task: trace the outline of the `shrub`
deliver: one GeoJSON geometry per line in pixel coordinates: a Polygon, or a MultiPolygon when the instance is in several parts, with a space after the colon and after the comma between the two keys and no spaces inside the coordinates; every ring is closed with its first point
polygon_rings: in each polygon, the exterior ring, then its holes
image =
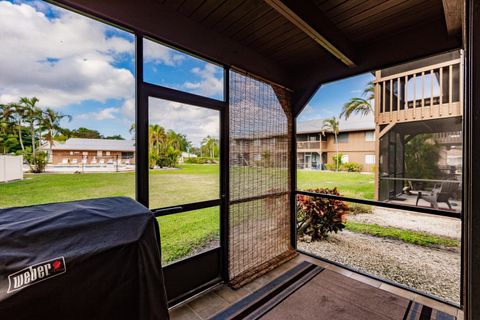
{"type": "Polygon", "coordinates": [[[349,203],[349,213],[354,215],[358,214],[362,214],[373,213],[373,211],[372,206],[363,204],[353,203],[349,203]]]}
{"type": "Polygon", "coordinates": [[[331,171],[335,171],[336,169],[336,168],[335,164],[331,164],[327,163],[328,164],[325,164],[326,169],[331,171]]]}
{"type": "Polygon", "coordinates": [[[361,172],[361,171],[363,168],[362,164],[355,162],[348,162],[342,165],[342,171],[355,172],[361,172]]]}
{"type": "Polygon", "coordinates": [[[218,158],[202,157],[189,157],[184,159],[184,163],[191,164],[211,164],[218,163],[218,158]]]}
{"type": "Polygon", "coordinates": [[[40,173],[44,172],[48,161],[48,156],[47,152],[43,151],[36,151],[34,155],[30,147],[27,147],[24,154],[24,157],[28,164],[33,174],[34,173],[40,173]]]}
{"type": "MultiPolygon", "coordinates": [[[[297,195],[297,227],[299,238],[306,240],[317,240],[326,238],[329,233],[341,231],[345,228],[345,224],[349,208],[347,204],[340,200],[333,199],[329,199],[322,197],[314,197],[302,195],[297,195]]],[[[308,189],[309,192],[337,195],[340,195],[335,187],[334,189],[308,189]]]]}
{"type": "Polygon", "coordinates": [[[341,170],[342,164],[343,164],[342,159],[344,155],[343,153],[337,153],[339,154],[334,154],[333,157],[334,167],[336,170],[337,166],[337,162],[338,164],[338,170],[341,170]]]}

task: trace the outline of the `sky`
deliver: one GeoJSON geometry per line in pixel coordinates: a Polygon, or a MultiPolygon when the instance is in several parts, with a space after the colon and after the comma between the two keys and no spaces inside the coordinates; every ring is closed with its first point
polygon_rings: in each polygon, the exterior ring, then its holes
{"type": "Polygon", "coordinates": [[[307,104],[300,115],[298,116],[297,121],[303,121],[323,118],[338,117],[342,110],[344,104],[353,97],[360,97],[364,98],[363,93],[369,82],[374,80],[375,77],[370,73],[365,73],[356,76],[324,84],[318,89],[316,93],[307,104]]]}
{"type": "MultiPolygon", "coordinates": [[[[129,129],[135,118],[135,73],[134,36],[128,32],[41,1],[0,1],[0,91],[0,104],[18,101],[19,97],[38,97],[42,108],[49,107],[72,116],[72,122],[63,121],[62,125],[70,129],[85,127],[99,131],[105,136],[121,134],[126,139],[132,138],[129,129]]],[[[144,40],[144,81],[217,99],[223,99],[223,71],[221,67],[149,40],[144,40]]],[[[219,137],[219,115],[214,111],[157,99],[150,99],[150,122],[186,134],[195,147],[208,135],[219,137]]],[[[368,82],[374,77],[368,73],[340,81],[323,85],[311,100],[299,117],[298,121],[337,116],[343,104],[352,97],[361,95],[368,82]]]]}

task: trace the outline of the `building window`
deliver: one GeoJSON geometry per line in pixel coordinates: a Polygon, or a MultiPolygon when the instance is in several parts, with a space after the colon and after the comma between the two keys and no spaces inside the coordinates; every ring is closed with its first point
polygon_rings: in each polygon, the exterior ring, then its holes
{"type": "Polygon", "coordinates": [[[338,143],[348,143],[348,133],[340,133],[337,135],[337,139],[338,143]]]}
{"type": "Polygon", "coordinates": [[[371,154],[367,155],[365,155],[365,164],[369,164],[370,165],[375,164],[375,155],[371,154]]]}
{"type": "Polygon", "coordinates": [[[375,141],[375,132],[373,131],[366,131],[365,134],[365,141],[375,141]]]}

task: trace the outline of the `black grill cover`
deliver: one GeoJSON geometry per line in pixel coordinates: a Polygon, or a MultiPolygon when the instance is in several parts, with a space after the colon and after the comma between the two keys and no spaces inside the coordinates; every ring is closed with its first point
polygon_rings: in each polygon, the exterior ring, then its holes
{"type": "Polygon", "coordinates": [[[0,210],[0,319],[152,319],[168,319],[167,301],[164,286],[156,219],[148,209],[131,199],[124,197],[100,199],[5,209],[0,210]]]}

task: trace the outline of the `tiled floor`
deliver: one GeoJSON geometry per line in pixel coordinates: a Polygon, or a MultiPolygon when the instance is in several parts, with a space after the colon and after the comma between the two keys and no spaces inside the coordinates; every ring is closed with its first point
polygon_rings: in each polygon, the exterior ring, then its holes
{"type": "Polygon", "coordinates": [[[423,304],[450,314],[457,316],[459,320],[463,320],[463,312],[456,308],[425,297],[417,294],[362,275],[316,259],[305,255],[301,255],[241,288],[242,289],[234,290],[224,285],[218,287],[190,301],[171,310],[170,313],[172,320],[202,320],[208,318],[242,298],[258,289],[267,283],[276,278],[303,261],[308,261],[357,280],[409,299],[417,301],[423,304]]]}

